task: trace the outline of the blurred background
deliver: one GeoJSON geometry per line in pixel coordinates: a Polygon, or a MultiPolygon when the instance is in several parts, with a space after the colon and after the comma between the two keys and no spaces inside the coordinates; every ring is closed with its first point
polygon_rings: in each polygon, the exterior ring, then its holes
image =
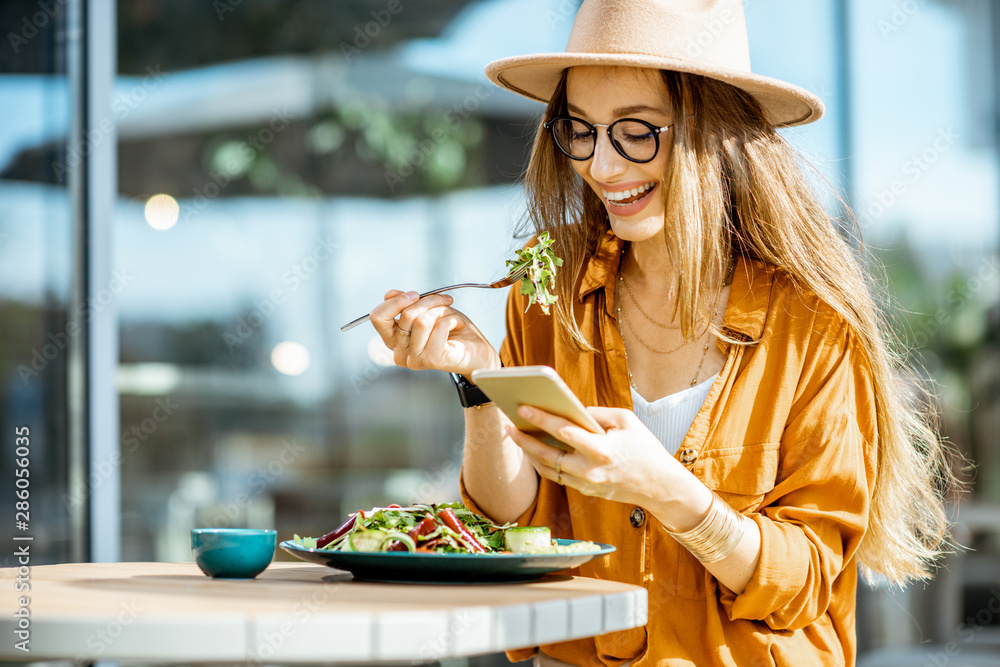
{"type": "MultiPolygon", "coordinates": [[[[77,3],[4,0],[0,10],[0,281],[0,477],[13,480],[13,429],[30,426],[36,564],[73,560],[190,561],[189,530],[194,526],[277,527],[280,537],[324,534],[360,506],[457,499],[462,430],[461,408],[446,374],[399,370],[369,325],[342,334],[340,325],[370,310],[391,288],[424,290],[447,283],[496,279],[519,242],[512,234],[524,211],[519,179],[542,106],[491,86],[481,71],[495,57],[564,48],[579,0],[424,0],[420,3],[347,0],[121,0],[87,30],[85,51],[79,49],[77,3]]],[[[746,0],[753,69],[818,92],[829,108],[823,121],[784,134],[852,204],[866,242],[899,306],[898,334],[915,348],[914,362],[937,382],[943,435],[968,458],[970,491],[954,509],[958,542],[970,548],[949,559],[933,583],[897,591],[877,583],[858,593],[861,655],[873,665],[910,656],[931,663],[950,641],[966,660],[1000,646],[1000,262],[1000,153],[1000,4],[987,0],[746,0]]],[[[455,300],[497,346],[502,342],[505,294],[465,290],[455,300]]],[[[13,515],[12,493],[0,499],[13,515]]]]}

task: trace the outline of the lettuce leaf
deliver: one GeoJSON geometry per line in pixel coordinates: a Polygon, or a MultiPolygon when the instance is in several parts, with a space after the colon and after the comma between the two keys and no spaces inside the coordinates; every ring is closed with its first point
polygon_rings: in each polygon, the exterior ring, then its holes
{"type": "Polygon", "coordinates": [[[534,246],[518,250],[516,259],[506,261],[509,274],[527,265],[527,273],[521,281],[520,293],[529,298],[528,309],[533,304],[538,304],[542,309],[543,313],[549,314],[549,307],[557,301],[557,297],[554,293],[556,271],[564,262],[550,249],[554,242],[546,231],[538,235],[538,243],[534,246]]]}

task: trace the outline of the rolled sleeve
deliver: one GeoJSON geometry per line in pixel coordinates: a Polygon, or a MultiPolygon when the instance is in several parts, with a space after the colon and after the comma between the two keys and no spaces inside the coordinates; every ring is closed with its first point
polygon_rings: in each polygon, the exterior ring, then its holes
{"type": "Polygon", "coordinates": [[[847,568],[855,568],[854,556],[868,526],[869,493],[874,475],[874,433],[866,437],[862,430],[874,405],[870,378],[853,343],[847,343],[825,364],[819,364],[804,384],[797,409],[791,415],[782,440],[782,456],[776,488],[765,496],[761,510],[751,515],[761,533],[759,565],[743,593],[737,595],[720,585],[720,600],[730,619],[761,620],[774,630],[797,630],[809,625],[827,613],[838,580],[847,568]],[[867,417],[858,419],[859,411],[867,417]]]}

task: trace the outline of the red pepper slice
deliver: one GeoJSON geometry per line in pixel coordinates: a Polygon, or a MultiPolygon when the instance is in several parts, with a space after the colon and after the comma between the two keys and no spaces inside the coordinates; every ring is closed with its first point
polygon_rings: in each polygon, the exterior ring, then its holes
{"type": "Polygon", "coordinates": [[[487,553],[486,549],[455,515],[453,511],[449,509],[442,509],[437,513],[438,518],[459,535],[471,552],[478,553],[487,553]]]}
{"type": "Polygon", "coordinates": [[[430,515],[426,515],[424,519],[408,532],[408,535],[413,539],[415,543],[419,543],[421,537],[430,533],[435,529],[437,524],[430,515]]]}
{"type": "Polygon", "coordinates": [[[336,529],[319,538],[316,543],[317,548],[321,548],[338,539],[347,533],[353,526],[358,516],[354,515],[349,518],[346,522],[336,529]]]}
{"type": "Polygon", "coordinates": [[[431,552],[435,551],[436,546],[440,544],[443,540],[440,538],[434,538],[424,542],[417,547],[417,552],[431,552]]]}

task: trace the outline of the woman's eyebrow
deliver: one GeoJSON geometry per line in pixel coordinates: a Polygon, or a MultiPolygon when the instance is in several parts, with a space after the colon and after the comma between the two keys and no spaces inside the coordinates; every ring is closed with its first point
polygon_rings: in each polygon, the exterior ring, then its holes
{"type": "MultiPolygon", "coordinates": [[[[613,115],[618,116],[625,116],[636,113],[647,112],[658,113],[656,114],[667,115],[665,111],[662,109],[646,105],[634,105],[630,106],[622,107],[613,110],[613,115]]],[[[567,103],[567,107],[569,111],[579,114],[583,116],[587,116],[586,112],[571,103],[567,103]]]]}

